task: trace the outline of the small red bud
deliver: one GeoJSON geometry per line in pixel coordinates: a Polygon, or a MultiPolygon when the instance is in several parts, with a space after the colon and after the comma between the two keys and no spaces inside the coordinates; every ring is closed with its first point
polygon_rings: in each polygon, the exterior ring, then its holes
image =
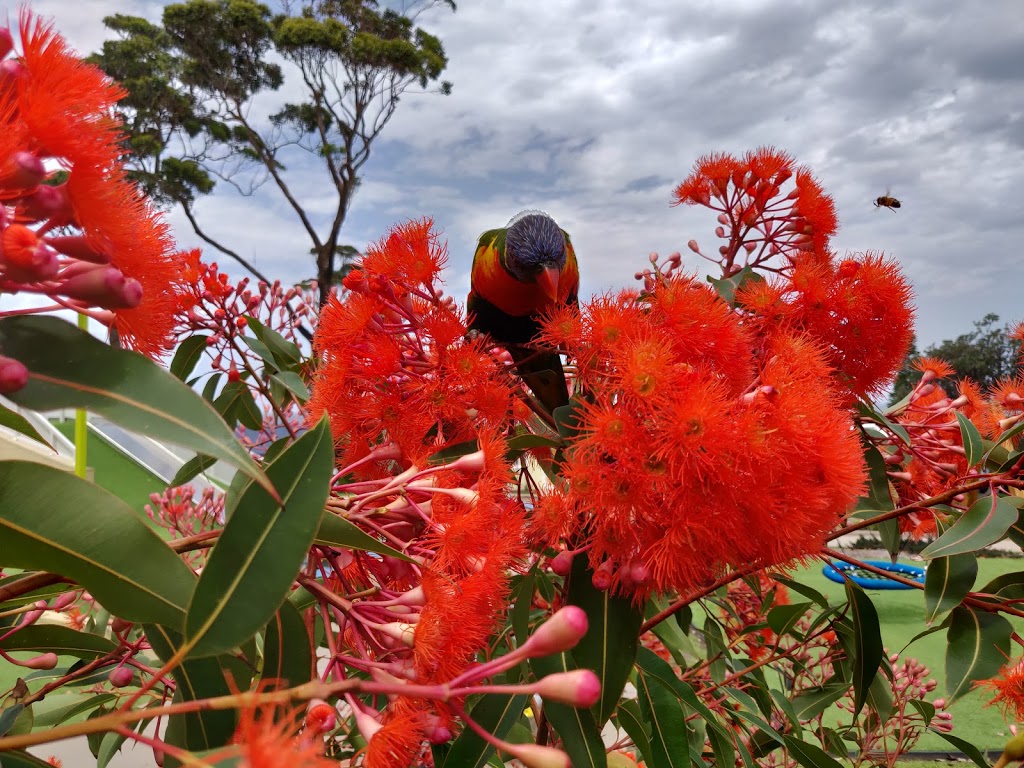
{"type": "Polygon", "coordinates": [[[588,622],[586,613],[579,607],[570,605],[562,608],[538,628],[522,647],[522,652],[529,657],[545,656],[573,648],[587,632],[588,622]]]}
{"type": "Polygon", "coordinates": [[[54,652],[46,653],[23,662],[19,662],[20,666],[37,670],[48,670],[53,669],[57,666],[58,658],[54,652]]]}
{"type": "Polygon", "coordinates": [[[9,357],[0,356],[0,393],[4,394],[16,392],[23,388],[28,382],[28,370],[21,362],[9,357]]]}
{"type": "Polygon", "coordinates": [[[516,758],[528,768],[571,768],[571,762],[566,753],[556,748],[527,743],[525,744],[508,744],[501,749],[516,758]]]}
{"type": "Polygon", "coordinates": [[[568,672],[551,674],[538,681],[534,689],[536,693],[543,697],[578,707],[590,707],[600,698],[601,690],[601,684],[595,673],[588,669],[580,669],[568,672]]]}
{"type": "Polygon", "coordinates": [[[229,382],[235,382],[239,381],[241,377],[238,369],[233,363],[228,372],[227,376],[229,382]]]}
{"type": "Polygon", "coordinates": [[[13,38],[9,29],[5,27],[6,28],[0,28],[0,59],[5,58],[14,48],[13,38]]]}
{"type": "Polygon", "coordinates": [[[131,684],[135,675],[130,667],[120,666],[110,672],[108,679],[113,686],[117,688],[122,688],[131,684]]]}
{"type": "Polygon", "coordinates": [[[551,561],[550,565],[553,572],[556,574],[564,577],[568,575],[571,569],[573,554],[568,551],[561,551],[551,561]]]}

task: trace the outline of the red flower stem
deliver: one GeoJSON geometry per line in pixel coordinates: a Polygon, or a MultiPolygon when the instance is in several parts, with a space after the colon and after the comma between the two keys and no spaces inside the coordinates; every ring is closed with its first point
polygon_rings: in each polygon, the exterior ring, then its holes
{"type": "Polygon", "coordinates": [[[1024,481],[980,479],[948,490],[918,502],[912,503],[861,521],[844,526],[831,534],[832,539],[869,527],[880,522],[899,517],[914,511],[925,511],[930,507],[947,502],[962,494],[982,488],[995,481],[997,485],[1008,485],[1014,487],[1024,487],[1024,481]]]}
{"type": "Polygon", "coordinates": [[[710,585],[696,592],[684,596],[664,609],[641,625],[639,634],[641,636],[694,601],[706,596],[737,579],[763,569],[760,565],[751,565],[740,570],[731,572],[721,577],[710,585]]]}

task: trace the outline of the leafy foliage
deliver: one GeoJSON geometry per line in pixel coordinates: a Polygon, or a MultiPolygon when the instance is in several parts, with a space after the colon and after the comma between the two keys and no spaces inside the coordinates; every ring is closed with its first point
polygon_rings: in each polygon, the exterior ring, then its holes
{"type": "MultiPolygon", "coordinates": [[[[165,7],[161,25],[121,13],[104,19],[107,28],[119,34],[90,59],[128,90],[118,107],[127,127],[126,148],[133,178],[160,204],[180,206],[200,237],[265,281],[271,282],[232,248],[209,235],[194,207],[220,180],[247,194],[267,182],[276,188],[310,238],[323,302],[354,252],[338,238],[373,144],[395,112],[402,94],[412,86],[424,88],[438,81],[448,62],[441,40],[413,21],[435,2],[412,3],[399,11],[368,0],[310,0],[287,6],[290,12],[274,14],[268,6],[251,0],[189,0],[165,7]],[[323,186],[317,192],[318,206],[329,188],[335,196],[326,228],[318,228],[302,193],[288,180],[287,163],[304,155],[312,157],[323,173],[323,186]],[[301,100],[284,104],[265,125],[250,118],[253,99],[285,86],[285,70],[272,60],[275,54],[294,66],[300,75],[288,83],[290,92],[301,100]]],[[[439,92],[449,93],[452,85],[442,81],[439,92]]]]}

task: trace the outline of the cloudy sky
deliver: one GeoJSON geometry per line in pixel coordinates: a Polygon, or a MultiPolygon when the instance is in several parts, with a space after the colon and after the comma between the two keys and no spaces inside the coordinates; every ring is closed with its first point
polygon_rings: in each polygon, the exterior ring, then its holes
{"type": "MultiPolygon", "coordinates": [[[[701,154],[720,149],[737,153],[767,143],[786,149],[810,166],[835,198],[842,226],[835,243],[840,251],[881,250],[900,259],[919,295],[919,337],[925,344],[963,332],[988,310],[1007,320],[1024,320],[1024,306],[1015,299],[1024,284],[1024,18],[1020,0],[875,2],[859,0],[630,0],[460,0],[457,14],[438,8],[419,19],[445,43],[454,90],[451,96],[409,94],[379,140],[341,238],[359,248],[383,235],[389,224],[411,217],[432,216],[447,235],[451,256],[447,282],[451,293],[464,295],[476,236],[525,208],[544,208],[572,234],[582,265],[584,294],[630,284],[649,253],[683,250],[690,237],[714,251],[714,219],[706,209],[670,208],[670,192],[701,154]],[[897,213],[873,208],[872,200],[889,190],[904,203],[897,213]]],[[[291,280],[310,276],[309,242],[272,189],[245,200],[226,188],[197,209],[203,223],[269,274],[291,280]]],[[[93,52],[106,36],[100,18],[118,11],[158,20],[163,3],[149,0],[34,0],[34,9],[57,17],[58,27],[80,51],[93,52]]],[[[313,210],[324,209],[323,176],[297,161],[289,166],[290,180],[313,210]]],[[[171,217],[183,245],[196,242],[183,217],[171,217]]]]}

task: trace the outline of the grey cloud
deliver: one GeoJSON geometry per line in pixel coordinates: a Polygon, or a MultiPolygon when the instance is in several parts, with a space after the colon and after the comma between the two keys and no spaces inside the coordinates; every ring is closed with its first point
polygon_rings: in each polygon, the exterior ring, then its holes
{"type": "MultiPolygon", "coordinates": [[[[1019,191],[1024,184],[1024,19],[1018,0],[912,0],[905,3],[811,0],[747,3],[590,0],[489,0],[420,19],[443,39],[450,58],[451,97],[409,93],[378,144],[352,208],[342,239],[360,246],[379,237],[394,220],[432,215],[451,243],[449,290],[464,293],[476,237],[526,206],[547,209],[572,233],[583,267],[584,292],[628,285],[650,251],[683,250],[691,270],[707,270],[684,246],[692,236],[713,252],[714,216],[707,210],[669,207],[669,194],[699,155],[715,150],[741,151],[773,143],[808,163],[834,196],[843,226],[834,244],[839,251],[881,249],[899,258],[918,292],[920,337],[924,344],[962,332],[989,309],[1009,320],[1022,316],[1013,288],[1024,282],[1024,267],[1014,249],[1024,238],[1019,191]],[[872,207],[872,200],[889,189],[905,203],[896,214],[872,207]]],[[[289,278],[308,274],[306,238],[269,189],[245,201],[225,192],[203,203],[203,213],[263,266],[289,278]]],[[[119,11],[155,16],[161,4],[132,0],[37,0],[36,8],[61,16],[60,28],[88,51],[102,38],[101,15],[119,11]]],[[[306,161],[289,162],[293,188],[306,190],[310,201],[324,209],[328,195],[316,193],[323,178],[306,161]]]]}

